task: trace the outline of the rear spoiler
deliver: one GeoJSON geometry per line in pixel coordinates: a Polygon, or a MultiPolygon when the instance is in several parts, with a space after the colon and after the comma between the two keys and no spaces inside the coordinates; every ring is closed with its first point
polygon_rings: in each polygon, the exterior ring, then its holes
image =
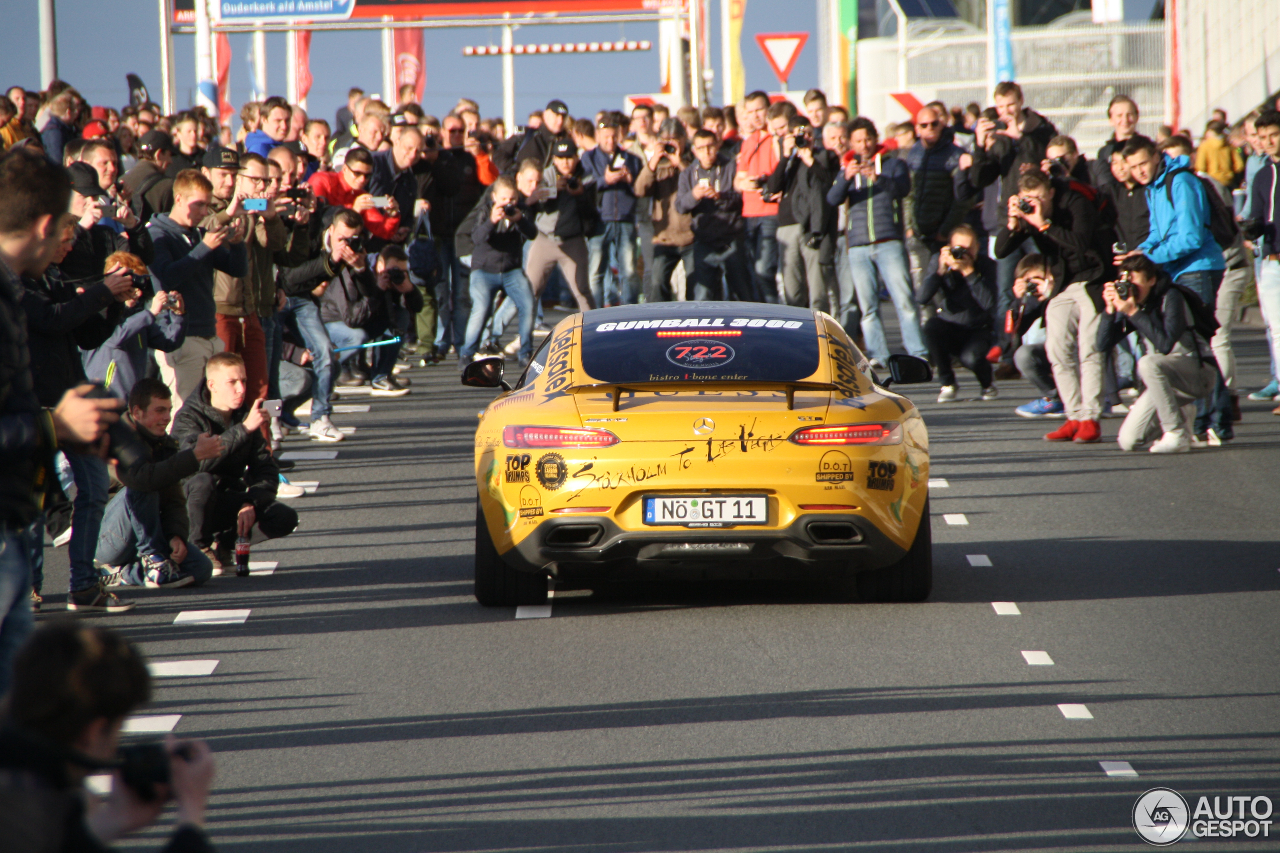
{"type": "Polygon", "coordinates": [[[622,393],[638,393],[677,386],[686,386],[699,389],[734,390],[746,387],[785,391],[788,410],[794,410],[794,397],[797,390],[838,391],[836,384],[825,382],[798,382],[710,380],[700,381],[641,383],[603,383],[573,386],[569,390],[576,393],[581,391],[610,393],[612,400],[612,411],[618,412],[622,393]]]}

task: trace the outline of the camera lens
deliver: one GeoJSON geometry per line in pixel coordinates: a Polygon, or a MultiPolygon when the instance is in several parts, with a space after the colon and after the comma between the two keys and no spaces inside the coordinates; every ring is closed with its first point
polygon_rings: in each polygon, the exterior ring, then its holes
{"type": "Polygon", "coordinates": [[[399,268],[391,268],[388,272],[388,279],[391,284],[396,285],[400,285],[405,281],[406,275],[405,271],[399,268]]]}

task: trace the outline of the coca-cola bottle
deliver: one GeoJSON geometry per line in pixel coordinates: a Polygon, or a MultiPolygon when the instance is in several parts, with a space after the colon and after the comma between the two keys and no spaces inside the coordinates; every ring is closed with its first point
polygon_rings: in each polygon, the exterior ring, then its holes
{"type": "Polygon", "coordinates": [[[242,536],[237,539],[235,548],[236,574],[239,577],[245,577],[249,576],[250,572],[249,564],[250,560],[250,542],[248,538],[242,536]]]}

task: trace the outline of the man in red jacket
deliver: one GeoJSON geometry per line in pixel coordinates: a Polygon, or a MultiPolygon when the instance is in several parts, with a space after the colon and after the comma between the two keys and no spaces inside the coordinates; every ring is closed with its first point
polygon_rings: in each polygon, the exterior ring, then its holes
{"type": "Polygon", "coordinates": [[[350,208],[361,216],[367,230],[376,237],[388,242],[402,243],[410,232],[407,226],[401,227],[398,206],[393,196],[378,199],[368,193],[367,188],[373,169],[372,154],[361,148],[352,148],[339,172],[317,172],[307,181],[317,197],[323,199],[329,204],[350,208]]]}

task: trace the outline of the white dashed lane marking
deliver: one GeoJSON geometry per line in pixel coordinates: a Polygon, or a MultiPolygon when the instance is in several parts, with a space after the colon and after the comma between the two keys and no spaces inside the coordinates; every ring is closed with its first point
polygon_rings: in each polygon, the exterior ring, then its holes
{"type": "Polygon", "coordinates": [[[181,715],[154,715],[150,716],[136,716],[126,718],[122,730],[123,734],[144,734],[167,733],[172,731],[181,719],[181,715]]]}
{"type": "Polygon", "coordinates": [[[1093,719],[1093,716],[1086,706],[1082,704],[1058,704],[1058,708],[1066,719],[1093,719]]]}
{"type": "Polygon", "coordinates": [[[967,559],[971,567],[990,567],[993,565],[988,555],[982,554],[977,555],[967,555],[967,559]]]}
{"type": "Polygon", "coordinates": [[[1049,654],[1043,651],[1024,651],[1020,652],[1028,665],[1039,666],[1051,666],[1055,664],[1049,654]]]}
{"type": "Polygon", "coordinates": [[[256,561],[250,560],[249,567],[251,575],[272,575],[280,563],[277,561],[256,561]]]}
{"type": "Polygon", "coordinates": [[[191,676],[207,676],[213,673],[219,662],[218,660],[182,660],[180,661],[153,661],[148,664],[148,668],[152,676],[157,678],[191,676]]]}
{"type": "Polygon", "coordinates": [[[525,619],[548,618],[552,616],[552,600],[554,597],[554,580],[548,577],[548,588],[547,593],[548,603],[544,605],[526,605],[516,607],[515,619],[525,619]]]}
{"type": "Polygon", "coordinates": [[[928,483],[929,488],[949,488],[949,483],[947,479],[943,478],[935,478],[929,480],[928,483]]]}
{"type": "Polygon", "coordinates": [[[333,413],[338,414],[366,413],[371,410],[371,406],[366,404],[365,405],[355,404],[336,404],[331,407],[333,413]]]}
{"type": "Polygon", "coordinates": [[[288,451],[281,454],[279,458],[286,460],[331,460],[336,459],[338,455],[338,451],[334,450],[326,450],[322,451],[288,451]]]}
{"type": "Polygon", "coordinates": [[[173,625],[203,625],[240,624],[245,622],[251,613],[250,609],[234,610],[220,610],[184,611],[179,613],[174,620],[173,625]]]}
{"type": "Polygon", "coordinates": [[[1012,602],[992,602],[993,609],[997,615],[1022,615],[1016,603],[1012,602]]]}
{"type": "Polygon", "coordinates": [[[314,494],[320,485],[319,481],[304,481],[290,480],[290,484],[303,488],[306,494],[314,494]]]}
{"type": "Polygon", "coordinates": [[[944,514],[943,518],[946,524],[951,525],[967,526],[969,523],[967,517],[963,514],[944,514]]]}
{"type": "Polygon", "coordinates": [[[1130,763],[1125,761],[1099,761],[1100,766],[1108,777],[1122,777],[1135,778],[1139,776],[1130,763]]]}

